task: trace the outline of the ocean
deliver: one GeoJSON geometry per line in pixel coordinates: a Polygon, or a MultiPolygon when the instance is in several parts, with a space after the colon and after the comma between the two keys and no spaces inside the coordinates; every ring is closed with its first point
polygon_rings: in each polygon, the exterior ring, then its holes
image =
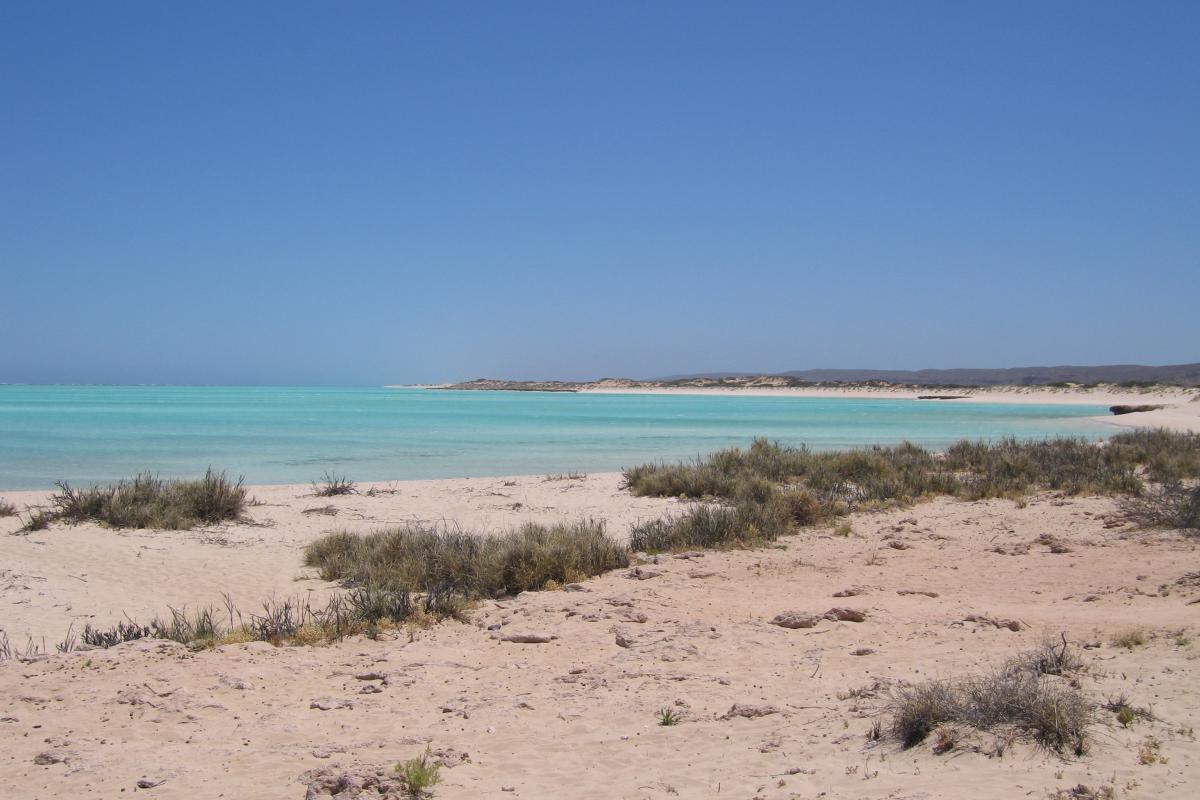
{"type": "Polygon", "coordinates": [[[648,461],[685,459],[730,446],[746,446],[756,435],[820,450],[909,441],[940,449],[960,439],[1035,438],[1062,435],[1101,439],[1117,430],[1089,417],[1106,414],[1104,406],[964,403],[913,400],[677,395],[486,392],[386,388],[29,386],[0,386],[0,489],[46,489],[60,479],[79,485],[114,481],[145,470],[167,477],[194,477],[210,466],[253,483],[308,483],[331,471],[358,481],[608,471],[648,461]]]}

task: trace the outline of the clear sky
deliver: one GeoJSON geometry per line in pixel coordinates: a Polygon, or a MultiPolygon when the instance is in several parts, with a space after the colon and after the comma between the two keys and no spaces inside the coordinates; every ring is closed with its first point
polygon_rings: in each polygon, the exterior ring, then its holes
{"type": "Polygon", "coordinates": [[[0,381],[300,384],[373,384],[489,377],[636,377],[714,370],[779,371],[812,367],[900,368],[1200,361],[1200,2],[598,2],[106,3],[9,0],[0,7],[0,381]]]}

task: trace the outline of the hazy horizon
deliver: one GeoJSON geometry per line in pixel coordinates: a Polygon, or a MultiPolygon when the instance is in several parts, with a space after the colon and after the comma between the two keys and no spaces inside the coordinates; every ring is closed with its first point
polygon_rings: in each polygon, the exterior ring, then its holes
{"type": "Polygon", "coordinates": [[[997,365],[1172,364],[1195,362],[1200,334],[1200,92],[1200,5],[1193,3],[682,3],[641,4],[317,4],[16,4],[5,9],[0,27],[0,263],[7,329],[0,341],[0,383],[373,386],[492,378],[648,378],[716,371],[773,373],[823,365],[915,370],[997,365]]]}

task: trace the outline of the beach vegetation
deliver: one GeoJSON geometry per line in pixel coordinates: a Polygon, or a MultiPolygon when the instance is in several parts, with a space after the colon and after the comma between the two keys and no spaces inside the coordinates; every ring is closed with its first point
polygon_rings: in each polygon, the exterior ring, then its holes
{"type": "Polygon", "coordinates": [[[1042,673],[1031,667],[1038,659],[1022,654],[1001,666],[979,674],[955,679],[936,679],[901,686],[894,690],[888,706],[893,720],[891,731],[907,748],[919,744],[942,725],[959,725],[986,731],[1003,728],[1029,736],[1039,743],[1058,752],[1066,750],[1082,756],[1087,750],[1087,728],[1091,721],[1091,703],[1063,677],[1042,673]]]}
{"type": "Polygon", "coordinates": [[[3,498],[0,498],[0,518],[12,517],[17,515],[17,510],[15,506],[3,498]]]}
{"type": "Polygon", "coordinates": [[[679,713],[668,707],[664,707],[656,713],[656,717],[660,726],[676,726],[682,723],[682,717],[679,713]]]}
{"type": "Polygon", "coordinates": [[[758,438],[747,448],[726,449],[687,462],[643,464],[624,470],[625,485],[634,495],[673,497],[721,502],[733,508],[748,503],[786,506],[795,525],[809,525],[857,511],[905,506],[936,494],[974,500],[997,498],[1019,499],[1032,492],[1047,490],[1070,494],[1142,495],[1146,479],[1159,486],[1142,503],[1143,515],[1178,528],[1196,524],[1200,512],[1200,490],[1179,482],[1200,477],[1200,435],[1159,430],[1137,430],[1116,435],[1102,446],[1077,437],[1036,440],[960,441],[940,454],[911,443],[818,453],[803,446],[786,446],[758,438]]]}
{"type": "Polygon", "coordinates": [[[1130,727],[1136,720],[1153,721],[1155,716],[1152,710],[1146,707],[1133,706],[1126,695],[1122,694],[1108,699],[1102,706],[1102,708],[1115,714],[1118,722],[1124,727],[1130,727]]]}
{"type": "Polygon", "coordinates": [[[18,530],[22,533],[38,531],[47,529],[54,518],[53,514],[44,509],[33,509],[28,511],[28,515],[25,521],[18,530]]]}
{"type": "Polygon", "coordinates": [[[545,482],[553,482],[571,480],[584,480],[588,477],[586,473],[572,471],[565,473],[557,473],[547,474],[543,480],[545,482]]]}
{"type": "Polygon", "coordinates": [[[431,759],[431,754],[427,746],[426,752],[422,755],[397,764],[395,768],[396,772],[404,782],[405,789],[411,798],[419,798],[427,795],[432,787],[440,783],[440,765],[431,759]]]}
{"type": "Polygon", "coordinates": [[[1070,788],[1059,788],[1047,794],[1047,800],[1117,800],[1117,792],[1113,786],[1105,784],[1093,789],[1082,783],[1070,788]]]}
{"type": "Polygon", "coordinates": [[[126,620],[108,628],[85,627],[80,640],[93,647],[107,648],[121,643],[145,638],[170,640],[198,649],[220,645],[259,641],[268,642],[277,646],[330,643],[352,635],[397,628],[416,619],[441,619],[461,616],[464,607],[460,599],[442,591],[416,596],[405,588],[368,586],[332,595],[321,605],[303,597],[265,601],[259,611],[243,613],[226,596],[224,608],[170,609],[167,616],[154,618],[147,624],[126,620]]]}
{"type": "Polygon", "coordinates": [[[1200,484],[1187,486],[1177,480],[1150,487],[1139,495],[1126,498],[1122,504],[1123,510],[1134,521],[1145,526],[1171,528],[1189,532],[1193,535],[1200,535],[1200,484]]]}
{"type": "Polygon", "coordinates": [[[1138,758],[1138,763],[1144,766],[1150,766],[1156,764],[1165,764],[1169,763],[1169,759],[1161,754],[1162,741],[1152,735],[1146,737],[1143,741],[1139,749],[1138,758]]]}
{"type": "Polygon", "coordinates": [[[1147,638],[1144,632],[1139,629],[1130,629],[1117,634],[1112,638],[1111,643],[1114,647],[1118,647],[1132,650],[1137,647],[1144,646],[1147,642],[1147,638]]]}
{"type": "Polygon", "coordinates": [[[316,568],[323,580],[344,582],[348,586],[404,587],[420,593],[449,592],[468,599],[491,598],[575,582],[630,564],[627,549],[607,535],[603,521],[587,520],[549,525],[527,523],[511,531],[487,535],[411,525],[365,534],[337,532],[320,537],[305,548],[305,565],[316,568]]]}
{"type": "Polygon", "coordinates": [[[357,493],[357,484],[345,476],[327,471],[319,482],[313,482],[313,492],[316,497],[329,497],[353,494],[357,493]]]}
{"type": "Polygon", "coordinates": [[[692,549],[714,549],[759,547],[774,541],[790,530],[792,518],[786,505],[775,495],[764,501],[741,500],[732,505],[700,503],[680,514],[639,522],[630,529],[630,548],[636,552],[655,553],[692,549]]]}
{"type": "Polygon", "coordinates": [[[163,480],[149,473],[140,474],[129,480],[106,486],[94,486],[76,489],[64,481],[57,484],[59,490],[51,496],[51,518],[74,524],[91,521],[115,528],[185,530],[204,524],[213,524],[240,518],[246,506],[246,493],[240,477],[235,481],[209,468],[203,478],[192,480],[163,480]]]}

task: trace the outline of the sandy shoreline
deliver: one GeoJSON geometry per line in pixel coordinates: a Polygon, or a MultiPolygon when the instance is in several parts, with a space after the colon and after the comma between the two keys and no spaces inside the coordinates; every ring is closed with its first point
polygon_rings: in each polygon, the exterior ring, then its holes
{"type": "MultiPolygon", "coordinates": [[[[759,387],[752,388],[690,387],[589,387],[578,390],[582,394],[783,397],[838,399],[863,398],[906,400],[941,404],[974,403],[1072,405],[1164,405],[1164,409],[1118,416],[1109,414],[1093,417],[1097,421],[1123,427],[1159,427],[1180,431],[1200,432],[1200,388],[1162,388],[1142,389],[1105,386],[1087,389],[1077,388],[1003,386],[986,388],[929,388],[913,389],[890,387],[759,387]],[[920,400],[921,395],[954,395],[954,400],[920,400]]],[[[441,384],[415,386],[391,386],[383,388],[415,388],[437,390],[447,388],[441,384]]]]}
{"type": "MultiPolygon", "coordinates": [[[[70,526],[57,524],[46,530],[14,536],[22,521],[16,517],[0,518],[0,626],[13,641],[61,639],[72,623],[78,631],[86,623],[109,626],[129,616],[140,621],[166,612],[168,607],[221,606],[225,592],[241,607],[256,610],[264,599],[298,596],[324,597],[333,588],[302,566],[302,548],[329,530],[364,532],[411,523],[451,526],[482,533],[500,531],[527,521],[549,523],[587,518],[603,519],[613,537],[625,539],[632,523],[657,517],[679,502],[656,498],[633,498],[621,490],[620,473],[594,473],[577,480],[548,480],[546,476],[527,476],[361,483],[358,494],[327,498],[313,497],[311,484],[247,486],[252,503],[243,522],[181,531],[112,530],[93,524],[70,526]],[[373,497],[364,493],[372,488],[385,492],[373,497]],[[335,515],[310,511],[329,508],[335,515]]],[[[46,503],[50,493],[44,491],[0,492],[22,512],[46,503]]]]}
{"type": "MultiPolygon", "coordinates": [[[[1199,544],[1174,532],[1140,532],[1125,522],[1114,499],[1045,495],[1024,502],[936,500],[905,509],[852,515],[849,536],[825,527],[802,531],[769,549],[661,558],[635,573],[623,569],[585,582],[581,591],[538,592],[480,604],[469,621],[315,648],[238,644],[194,653],[172,642],[144,642],[0,665],[0,783],[22,797],[117,796],[144,786],[159,798],[233,797],[329,800],[322,787],[357,780],[429,750],[445,765],[433,798],[759,798],[773,800],[820,797],[965,798],[1046,797],[1056,789],[1112,787],[1120,797],[1191,798],[1200,776],[1194,731],[1200,723],[1200,696],[1196,695],[1199,581],[1190,578],[1199,544]],[[1076,679],[1095,704],[1117,695],[1154,709],[1154,718],[1123,727],[1098,708],[1087,756],[1061,756],[1019,738],[967,731],[948,754],[867,736],[876,721],[887,731],[887,697],[902,682],[978,673],[1060,632],[1081,648],[1088,669],[1076,679]],[[867,619],[792,631],[769,623],[781,611],[820,613],[837,606],[861,610],[867,619]],[[545,644],[502,643],[489,626],[540,636],[545,644]],[[1111,645],[1113,636],[1136,628],[1148,643],[1132,650],[1111,645]],[[684,718],[679,727],[658,726],[655,713],[671,707],[684,718]],[[1149,740],[1164,761],[1140,761],[1149,740]],[[1018,632],[985,620],[1016,621],[1018,632]]],[[[0,621],[46,632],[51,650],[67,619],[100,621],[122,611],[204,601],[233,584],[248,607],[266,594],[328,591],[298,564],[302,543],[330,527],[367,529],[408,519],[458,518],[467,526],[602,513],[618,536],[622,522],[664,512],[673,502],[632,498],[608,473],[570,481],[524,479],[397,483],[395,496],[318,499],[296,495],[296,487],[255,488],[254,524],[191,532],[117,532],[85,525],[1,538],[0,621]],[[336,518],[303,516],[304,507],[336,506],[336,518]]]]}

